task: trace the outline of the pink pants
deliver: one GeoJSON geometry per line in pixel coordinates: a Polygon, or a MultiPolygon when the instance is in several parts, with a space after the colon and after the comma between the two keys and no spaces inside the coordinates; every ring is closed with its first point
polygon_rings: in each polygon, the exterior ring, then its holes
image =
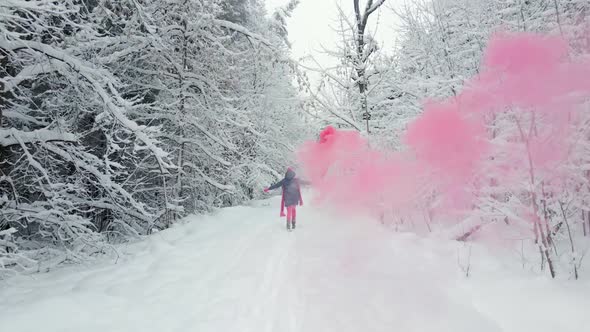
{"type": "Polygon", "coordinates": [[[288,222],[292,222],[295,221],[296,217],[296,205],[292,205],[294,206],[290,206],[286,207],[287,211],[287,220],[288,222]]]}

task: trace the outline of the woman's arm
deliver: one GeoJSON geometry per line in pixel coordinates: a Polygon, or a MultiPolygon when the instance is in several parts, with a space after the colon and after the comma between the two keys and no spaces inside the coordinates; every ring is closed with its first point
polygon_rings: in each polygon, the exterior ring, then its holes
{"type": "Polygon", "coordinates": [[[269,190],[273,190],[278,188],[282,186],[284,181],[284,179],[282,179],[282,180],[272,185],[268,188],[266,189],[269,190]]]}

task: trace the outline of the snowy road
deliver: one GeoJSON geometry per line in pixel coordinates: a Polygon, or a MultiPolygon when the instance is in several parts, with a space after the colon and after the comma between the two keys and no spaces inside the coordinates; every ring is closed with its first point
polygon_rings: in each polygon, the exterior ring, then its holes
{"type": "Polygon", "coordinates": [[[590,288],[588,282],[552,281],[520,271],[510,271],[482,249],[474,253],[471,278],[465,280],[457,258],[462,246],[451,242],[386,232],[371,223],[358,220],[339,220],[307,207],[300,210],[298,229],[288,234],[278,217],[278,201],[274,199],[245,207],[227,209],[212,217],[197,218],[192,222],[155,235],[123,251],[132,252],[116,265],[108,264],[93,268],[73,267],[46,274],[13,279],[0,283],[0,331],[14,332],[173,331],[283,332],[296,331],[392,331],[415,332],[561,331],[585,331],[590,325],[590,288]]]}

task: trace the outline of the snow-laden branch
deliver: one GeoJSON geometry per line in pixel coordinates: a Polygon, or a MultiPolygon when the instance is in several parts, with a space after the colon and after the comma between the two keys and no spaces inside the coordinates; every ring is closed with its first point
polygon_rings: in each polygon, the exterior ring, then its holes
{"type": "Polygon", "coordinates": [[[12,77],[6,77],[3,79],[4,87],[0,92],[4,92],[4,93],[12,91],[13,89],[21,83],[26,80],[32,79],[38,76],[38,75],[47,74],[55,71],[51,64],[51,60],[46,62],[38,63],[22,68],[16,76],[12,77]]]}
{"type": "Polygon", "coordinates": [[[234,191],[235,187],[231,185],[227,185],[223,184],[220,183],[203,172],[198,166],[193,164],[194,163],[186,163],[182,165],[184,166],[182,167],[189,167],[201,175],[202,178],[208,183],[214,187],[220,190],[225,191],[234,191]]]}
{"type": "Polygon", "coordinates": [[[64,142],[76,143],[78,139],[76,135],[68,133],[63,133],[45,129],[41,129],[28,132],[12,128],[10,129],[0,129],[0,146],[8,147],[9,146],[23,144],[59,141],[64,142]]]}
{"type": "MultiPolygon", "coordinates": [[[[329,78],[343,88],[346,89],[350,87],[350,85],[345,83],[339,78],[335,75],[330,72],[329,69],[317,68],[310,67],[305,65],[300,62],[294,61],[294,63],[304,69],[322,74],[329,78]]],[[[317,63],[315,59],[313,60],[317,63]]]]}
{"type": "MultiPolygon", "coordinates": [[[[319,97],[317,93],[310,92],[310,94],[315,101],[319,103],[322,107],[339,120],[343,122],[340,122],[345,125],[348,125],[359,131],[363,129],[351,118],[341,113],[336,110],[326,102],[319,97]]],[[[312,116],[318,118],[325,121],[330,121],[330,119],[319,114],[314,114],[306,110],[307,113],[312,116]]]]}
{"type": "Polygon", "coordinates": [[[115,203],[111,203],[104,201],[97,201],[83,200],[79,197],[71,197],[76,200],[78,204],[86,205],[92,208],[106,209],[114,211],[120,211],[121,214],[130,216],[146,222],[151,222],[153,219],[153,217],[149,215],[135,211],[134,209],[127,209],[120,206],[115,203]]]}
{"type": "Polygon", "coordinates": [[[61,14],[66,12],[62,7],[58,7],[53,1],[45,0],[28,1],[20,0],[3,0],[0,3],[0,8],[18,8],[22,10],[29,10],[50,12],[56,14],[61,14]]]}
{"type": "Polygon", "coordinates": [[[5,230],[0,231],[0,237],[7,236],[9,236],[17,232],[18,231],[14,228],[10,228],[5,230]]]}
{"type": "Polygon", "coordinates": [[[250,31],[246,28],[238,24],[223,20],[219,19],[216,19],[212,21],[217,25],[221,27],[229,29],[247,36],[252,38],[260,42],[266,46],[272,48],[273,44],[261,35],[254,33],[250,31]]]}
{"type": "Polygon", "coordinates": [[[136,202],[132,195],[119,184],[113,181],[110,176],[100,171],[97,167],[90,163],[91,161],[100,162],[95,156],[87,154],[83,155],[87,158],[78,158],[70,152],[62,149],[58,146],[49,144],[44,147],[59,156],[65,160],[72,163],[77,167],[93,175],[104,188],[110,188],[124,198],[142,213],[147,216],[151,215],[148,211],[144,210],[142,205],[136,202]]]}
{"type": "MultiPolygon", "coordinates": [[[[231,151],[235,151],[235,147],[234,147],[228,142],[224,141],[201,124],[196,119],[190,118],[186,120],[186,124],[193,126],[201,132],[207,137],[218,144],[226,148],[231,151]]],[[[162,113],[157,114],[159,119],[166,119],[174,122],[178,120],[173,114],[169,114],[164,111],[166,110],[155,108],[151,108],[159,111],[162,113]]]]}
{"type": "Polygon", "coordinates": [[[370,15],[371,14],[377,10],[378,8],[384,4],[385,0],[378,0],[366,9],[366,16],[370,15]]]}
{"type": "Polygon", "coordinates": [[[190,138],[185,138],[175,135],[164,133],[158,135],[158,137],[161,137],[173,140],[178,144],[192,144],[196,146],[210,158],[224,166],[228,167],[232,165],[231,163],[220,156],[217,155],[212,152],[206,147],[198,140],[190,138]]]}
{"type": "Polygon", "coordinates": [[[125,115],[125,108],[116,104],[114,100],[103,86],[104,84],[108,85],[115,80],[106,70],[95,68],[93,66],[71,56],[65,52],[48,45],[33,41],[17,40],[19,41],[9,41],[4,37],[0,37],[0,48],[12,51],[23,50],[39,52],[51,58],[59,61],[59,63],[55,62],[52,68],[59,72],[65,65],[79,74],[86,79],[98,94],[105,104],[111,115],[123,126],[135,134],[138,139],[149,149],[157,160],[165,169],[174,167],[163,159],[167,157],[166,152],[157,146],[157,145],[145,132],[146,126],[141,126],[131,120],[125,115]],[[107,82],[99,82],[100,78],[107,82]]]}
{"type": "Polygon", "coordinates": [[[111,53],[107,56],[99,57],[97,60],[104,64],[113,63],[123,58],[132,54],[137,53],[144,51],[149,44],[149,40],[143,40],[135,45],[127,47],[123,50],[111,53]]]}

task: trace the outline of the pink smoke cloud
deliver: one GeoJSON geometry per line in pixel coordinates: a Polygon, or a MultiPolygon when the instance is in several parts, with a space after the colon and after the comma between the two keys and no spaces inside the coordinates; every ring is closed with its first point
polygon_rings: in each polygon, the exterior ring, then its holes
{"type": "Polygon", "coordinates": [[[568,43],[559,37],[526,33],[506,34],[493,35],[484,54],[480,74],[466,82],[462,92],[446,100],[425,102],[423,113],[410,124],[403,140],[407,148],[406,152],[396,153],[372,149],[358,132],[339,130],[329,127],[322,131],[318,142],[307,142],[298,151],[299,161],[315,187],[319,201],[331,204],[341,209],[359,211],[379,211],[385,209],[410,210],[416,206],[430,204],[428,193],[436,192],[439,212],[458,208],[469,209],[473,199],[488,186],[526,181],[522,170],[534,165],[539,176],[556,183],[561,181],[560,164],[567,160],[571,145],[572,128],[580,114],[580,104],[590,99],[590,61],[587,57],[576,59],[571,56],[568,43]]]}
{"type": "Polygon", "coordinates": [[[449,176],[462,178],[470,175],[477,163],[483,156],[487,149],[487,142],[483,140],[486,134],[485,127],[480,123],[466,118],[464,114],[458,111],[456,103],[452,101],[440,103],[429,103],[425,106],[423,115],[410,124],[405,137],[405,142],[414,152],[419,160],[429,166],[449,176]]]}

